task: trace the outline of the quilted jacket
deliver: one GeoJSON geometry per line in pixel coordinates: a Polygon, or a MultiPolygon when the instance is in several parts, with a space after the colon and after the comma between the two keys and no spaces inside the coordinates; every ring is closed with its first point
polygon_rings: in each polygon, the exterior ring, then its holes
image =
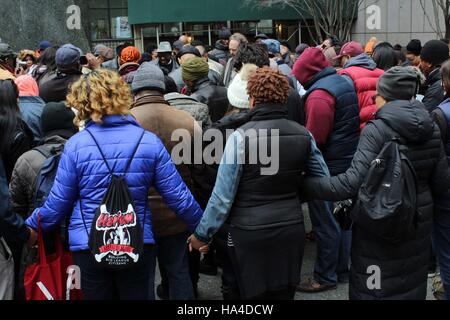
{"type": "MultiPolygon", "coordinates": [[[[82,131],[71,138],[66,144],[59,166],[54,185],[45,204],[40,210],[40,222],[44,231],[50,230],[58,224],[66,215],[71,215],[69,227],[69,242],[71,251],[88,250],[88,234],[96,211],[111,181],[107,168],[95,143],[87,131],[82,131]],[[81,204],[86,223],[85,227],[80,211],[81,204]]],[[[203,213],[178,173],[167,151],[159,138],[150,132],[146,132],[127,173],[126,178],[141,224],[144,224],[144,244],[155,244],[152,229],[150,206],[146,204],[150,187],[155,187],[166,203],[186,224],[193,232],[203,213]],[[146,213],[144,222],[144,209],[146,213]]],[[[132,116],[111,115],[103,117],[103,124],[99,125],[91,121],[87,123],[87,127],[92,133],[98,142],[113,173],[120,176],[124,174],[125,168],[142,133],[142,129],[132,116]]],[[[37,229],[39,209],[36,209],[26,222],[28,226],[37,229]]]]}

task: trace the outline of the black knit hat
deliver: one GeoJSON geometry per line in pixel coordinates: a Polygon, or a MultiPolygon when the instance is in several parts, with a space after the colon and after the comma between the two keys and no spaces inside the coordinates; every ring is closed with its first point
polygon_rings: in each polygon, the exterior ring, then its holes
{"type": "Polygon", "coordinates": [[[177,55],[177,58],[180,59],[183,55],[188,54],[192,54],[198,57],[201,57],[200,51],[195,47],[191,45],[184,45],[180,50],[177,55]]]}
{"type": "Polygon", "coordinates": [[[439,40],[431,40],[425,44],[422,50],[421,55],[422,60],[436,66],[442,65],[445,61],[449,59],[450,55],[449,48],[445,43],[439,40]]]}
{"type": "Polygon", "coordinates": [[[218,38],[221,40],[229,40],[229,39],[231,36],[232,35],[230,30],[224,27],[220,30],[219,30],[218,34],[218,38]]]}
{"type": "Polygon", "coordinates": [[[407,50],[407,52],[411,53],[417,56],[421,55],[422,47],[421,41],[417,39],[412,39],[408,44],[406,48],[407,50]]]}
{"type": "Polygon", "coordinates": [[[416,96],[420,83],[420,78],[417,72],[413,67],[393,67],[384,73],[380,78],[378,82],[377,89],[377,94],[389,101],[402,100],[410,100],[416,96]]]}
{"type": "Polygon", "coordinates": [[[73,123],[75,116],[74,112],[66,106],[64,102],[51,102],[47,103],[43,110],[41,117],[41,128],[44,136],[59,135],[65,138],[70,138],[74,134],[78,132],[78,128],[73,123]]]}
{"type": "Polygon", "coordinates": [[[292,51],[292,48],[290,44],[287,40],[282,41],[280,43],[281,45],[286,47],[286,49],[287,47],[289,51],[292,51]]]}

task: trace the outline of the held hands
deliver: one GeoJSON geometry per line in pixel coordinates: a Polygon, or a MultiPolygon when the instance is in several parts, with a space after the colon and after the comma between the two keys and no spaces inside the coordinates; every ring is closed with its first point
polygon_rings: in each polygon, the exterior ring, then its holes
{"type": "Polygon", "coordinates": [[[33,248],[36,244],[38,236],[37,232],[34,230],[28,227],[30,234],[29,238],[27,242],[27,246],[29,249],[33,248]]]}
{"type": "Polygon", "coordinates": [[[202,253],[208,253],[209,249],[209,245],[198,240],[195,236],[196,235],[192,235],[188,238],[187,242],[189,245],[189,251],[192,252],[193,250],[194,249],[199,251],[202,253]]]}

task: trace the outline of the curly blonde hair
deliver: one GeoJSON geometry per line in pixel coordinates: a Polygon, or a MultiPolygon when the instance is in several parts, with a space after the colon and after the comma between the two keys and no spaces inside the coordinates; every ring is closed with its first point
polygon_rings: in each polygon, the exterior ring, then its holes
{"type": "Polygon", "coordinates": [[[264,67],[257,70],[249,79],[247,89],[249,96],[254,99],[255,105],[267,103],[286,103],[288,99],[290,88],[289,83],[286,77],[278,71],[268,67],[264,67]]]}
{"type": "Polygon", "coordinates": [[[67,105],[78,111],[74,121],[77,126],[80,126],[82,122],[91,119],[95,122],[101,124],[103,115],[128,115],[132,104],[132,94],[129,87],[120,77],[117,73],[104,69],[100,69],[91,72],[89,75],[84,75],[76,82],[71,85],[69,93],[66,100],[67,105]]]}

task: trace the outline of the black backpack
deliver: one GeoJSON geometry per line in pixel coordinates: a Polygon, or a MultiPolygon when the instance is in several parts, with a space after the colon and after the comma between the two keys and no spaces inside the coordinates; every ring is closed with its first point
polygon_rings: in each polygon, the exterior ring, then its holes
{"type": "Polygon", "coordinates": [[[352,217],[355,225],[367,232],[380,239],[394,244],[406,239],[417,227],[417,220],[418,216],[417,207],[417,177],[413,166],[406,154],[407,147],[400,144],[399,137],[387,142],[376,159],[372,162],[365,179],[359,191],[358,197],[354,208],[352,212],[352,217]]]}
{"type": "MultiPolygon", "coordinates": [[[[135,266],[142,254],[144,243],[142,227],[135,210],[135,206],[125,178],[134,157],[145,133],[144,129],[125,170],[124,176],[118,176],[113,173],[100,147],[93,134],[87,129],[86,129],[96,144],[108,169],[111,181],[98,209],[97,209],[92,223],[89,235],[80,199],[80,209],[84,225],[89,238],[89,247],[97,263],[103,268],[110,269],[121,270],[135,266]]],[[[145,224],[147,207],[146,205],[143,224],[145,224]]]]}
{"type": "Polygon", "coordinates": [[[40,146],[33,149],[33,150],[37,151],[43,155],[46,159],[43,164],[35,181],[34,188],[34,208],[39,208],[43,206],[53,186],[56,175],[58,168],[60,159],[65,145],[60,146],[62,147],[56,148],[57,147],[50,149],[45,146],[40,146]]]}

